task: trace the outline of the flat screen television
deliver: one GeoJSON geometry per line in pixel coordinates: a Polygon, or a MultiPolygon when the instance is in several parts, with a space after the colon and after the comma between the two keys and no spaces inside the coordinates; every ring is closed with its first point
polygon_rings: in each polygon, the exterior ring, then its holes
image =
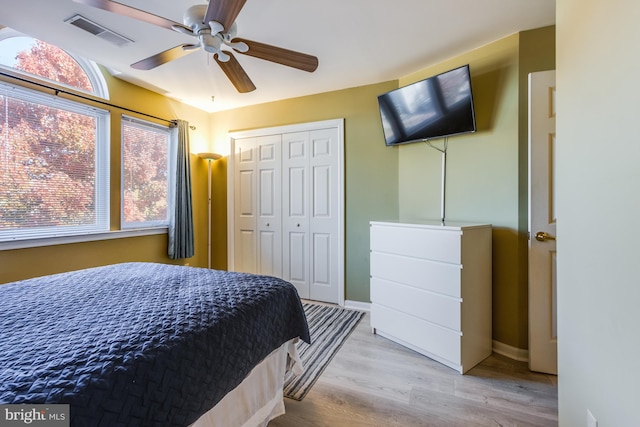
{"type": "Polygon", "coordinates": [[[389,146],[440,138],[476,131],[473,98],[470,78],[469,65],[457,68],[380,95],[378,101],[386,145],[389,146]]]}

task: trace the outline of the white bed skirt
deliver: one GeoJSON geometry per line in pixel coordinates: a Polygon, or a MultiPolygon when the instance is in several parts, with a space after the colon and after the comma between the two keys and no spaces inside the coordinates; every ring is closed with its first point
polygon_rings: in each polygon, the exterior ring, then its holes
{"type": "Polygon", "coordinates": [[[283,386],[285,373],[289,368],[298,374],[302,372],[303,367],[295,346],[295,340],[290,340],[274,351],[252,370],[242,383],[230,392],[214,407],[199,418],[191,427],[266,427],[269,421],[285,413],[283,397],[283,386]],[[292,362],[291,366],[288,366],[288,359],[292,362]]]}

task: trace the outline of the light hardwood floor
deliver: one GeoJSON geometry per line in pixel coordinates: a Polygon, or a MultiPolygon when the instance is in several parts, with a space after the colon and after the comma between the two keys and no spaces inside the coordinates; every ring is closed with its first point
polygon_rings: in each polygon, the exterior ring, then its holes
{"type": "Polygon", "coordinates": [[[371,334],[368,313],[362,320],[304,399],[300,402],[285,398],[286,414],[269,423],[269,427],[340,426],[403,426],[530,426],[541,427],[558,425],[557,406],[557,377],[531,372],[525,363],[494,354],[464,375],[380,336],[371,334]]]}

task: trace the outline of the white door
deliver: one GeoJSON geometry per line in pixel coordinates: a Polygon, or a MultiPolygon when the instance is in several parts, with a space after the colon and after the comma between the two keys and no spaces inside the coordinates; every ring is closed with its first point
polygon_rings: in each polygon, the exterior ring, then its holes
{"type": "Polygon", "coordinates": [[[257,138],[247,138],[236,141],[234,156],[234,197],[233,201],[235,216],[233,237],[234,241],[234,249],[233,256],[236,271],[258,274],[256,235],[257,214],[256,197],[256,160],[257,156],[256,147],[257,138]]]}
{"type": "Polygon", "coordinates": [[[280,165],[281,141],[280,134],[261,137],[247,138],[236,141],[235,148],[235,189],[236,193],[234,201],[237,218],[235,222],[234,247],[235,268],[239,271],[276,276],[280,277],[282,273],[281,216],[281,169],[280,165]]]}
{"type": "Polygon", "coordinates": [[[266,274],[284,278],[294,284],[302,298],[340,304],[344,304],[344,214],[343,199],[344,177],[343,148],[343,120],[339,119],[234,133],[230,134],[233,156],[229,163],[228,217],[229,266],[229,270],[266,274]]]}
{"type": "Polygon", "coordinates": [[[339,134],[337,128],[309,131],[310,155],[309,161],[310,183],[309,229],[310,233],[310,268],[309,299],[333,303],[339,303],[339,260],[340,256],[339,243],[340,226],[339,209],[341,195],[339,178],[340,174],[339,149],[339,134]]]}
{"type": "Polygon", "coordinates": [[[284,202],[283,211],[283,278],[295,286],[301,298],[309,299],[309,278],[310,274],[309,257],[309,173],[309,132],[298,132],[283,135],[282,198],[284,202]]]}
{"type": "Polygon", "coordinates": [[[555,71],[546,71],[529,74],[529,306],[529,368],[534,371],[557,374],[557,297],[556,264],[556,137],[555,129],[556,103],[555,71]]]}
{"type": "Polygon", "coordinates": [[[283,211],[283,277],[295,285],[301,297],[319,301],[338,303],[339,281],[339,235],[340,231],[339,210],[339,156],[334,152],[339,149],[338,138],[339,134],[336,128],[305,132],[283,134],[283,200],[285,204],[283,211]]]}
{"type": "Polygon", "coordinates": [[[256,226],[257,230],[257,242],[258,270],[260,274],[282,277],[282,234],[281,223],[282,219],[281,206],[281,135],[275,135],[258,137],[257,144],[257,196],[258,213],[256,226]]]}

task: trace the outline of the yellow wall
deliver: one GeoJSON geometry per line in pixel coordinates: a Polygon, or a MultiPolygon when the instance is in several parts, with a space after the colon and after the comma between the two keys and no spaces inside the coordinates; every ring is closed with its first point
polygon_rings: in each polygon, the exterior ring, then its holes
{"type": "MultiPolygon", "coordinates": [[[[195,235],[195,257],[184,260],[170,260],[167,256],[167,238],[166,234],[32,248],[16,250],[0,250],[0,283],[4,283],[27,278],[78,269],[120,262],[135,261],[148,261],[206,266],[207,243],[206,234],[207,210],[206,191],[207,185],[206,162],[192,153],[191,157],[195,235]]],[[[192,152],[204,151],[208,148],[209,124],[209,114],[169,99],[160,95],[111,77],[105,73],[110,94],[110,103],[166,119],[183,118],[196,127],[190,134],[192,152]]],[[[111,113],[111,201],[111,229],[119,228],[120,207],[120,114],[136,115],[116,108],[108,108],[111,113]]],[[[8,82],[16,84],[12,79],[4,78],[8,82]]],[[[140,115],[141,119],[154,120],[140,115]]]]}

